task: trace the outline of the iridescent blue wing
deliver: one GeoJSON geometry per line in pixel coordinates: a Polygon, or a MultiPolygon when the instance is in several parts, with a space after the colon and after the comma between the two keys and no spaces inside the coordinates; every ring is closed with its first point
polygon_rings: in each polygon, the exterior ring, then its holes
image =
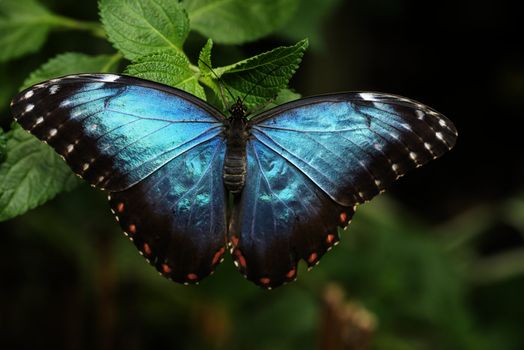
{"type": "Polygon", "coordinates": [[[304,259],[311,267],[338,240],[337,226],[346,227],[353,214],[356,205],[372,198],[405,172],[441,155],[454,145],[457,134],[453,124],[442,115],[426,106],[403,97],[374,93],[344,93],[304,99],[283,105],[263,113],[251,120],[251,135],[247,150],[248,171],[246,183],[230,229],[234,255],[237,264],[248,278],[265,287],[273,287],[295,278],[298,259],[304,259]]]}
{"type": "Polygon", "coordinates": [[[74,172],[96,187],[110,191],[116,191],[128,188],[158,169],[171,159],[199,144],[221,134],[223,129],[223,118],[220,113],[206,103],[187,93],[164,85],[132,77],[109,74],[74,75],[48,81],[34,86],[18,94],[13,101],[12,112],[20,125],[37,137],[52,146],[68,163],[74,172]]]}
{"type": "Polygon", "coordinates": [[[225,191],[221,181],[222,164],[226,146],[223,140],[224,118],[222,114],[204,102],[185,92],[161,84],[121,75],[103,74],[82,74],[55,79],[33,86],[17,95],[12,104],[13,113],[20,125],[56,150],[76,173],[94,186],[112,192],[110,203],[124,231],[130,235],[141,252],[163,273],[180,282],[195,282],[210,273],[212,267],[220,258],[225,239],[225,191]]]}
{"type": "Polygon", "coordinates": [[[123,229],[146,258],[152,264],[164,275],[180,283],[194,283],[209,275],[222,259],[225,250],[226,236],[225,191],[222,179],[222,172],[225,149],[224,142],[216,136],[187,151],[184,155],[174,158],[145,179],[126,190],[110,194],[110,204],[123,229]]]}

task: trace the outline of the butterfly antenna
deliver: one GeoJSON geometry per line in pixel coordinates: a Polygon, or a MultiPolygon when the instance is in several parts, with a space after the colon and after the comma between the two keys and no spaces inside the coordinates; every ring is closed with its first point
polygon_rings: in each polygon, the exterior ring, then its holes
{"type": "Polygon", "coordinates": [[[231,97],[233,102],[235,99],[235,97],[227,87],[227,85],[222,83],[222,79],[216,74],[212,67],[207,64],[206,62],[199,58],[199,62],[200,62],[209,69],[216,78],[219,84],[222,100],[223,100],[224,108],[226,108],[230,105],[226,101],[224,93],[223,88],[225,88],[231,97]]]}

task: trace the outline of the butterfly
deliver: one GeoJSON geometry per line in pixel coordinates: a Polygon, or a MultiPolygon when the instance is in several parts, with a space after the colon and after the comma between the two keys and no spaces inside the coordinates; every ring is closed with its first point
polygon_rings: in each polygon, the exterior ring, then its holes
{"type": "Polygon", "coordinates": [[[304,260],[310,268],[339,241],[338,228],[347,228],[358,204],[369,200],[406,172],[444,154],[454,146],[458,134],[452,122],[431,108],[407,98],[382,93],[364,92],[336,93],[305,98],[283,104],[248,118],[245,107],[239,98],[230,109],[228,117],[211,105],[184,91],[158,83],[124,75],[108,74],[79,74],[46,81],[24,90],[13,99],[12,111],[18,123],[61,155],[76,174],[95,187],[108,192],[110,207],[122,228],[145,258],[163,275],[177,282],[188,284],[196,283],[214,271],[228,248],[237,267],[243,275],[259,286],[269,289],[296,279],[298,260],[304,260]]]}

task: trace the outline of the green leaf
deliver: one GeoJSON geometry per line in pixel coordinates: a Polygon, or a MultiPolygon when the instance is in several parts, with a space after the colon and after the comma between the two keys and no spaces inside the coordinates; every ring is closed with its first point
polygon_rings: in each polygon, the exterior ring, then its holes
{"type": "Polygon", "coordinates": [[[343,0],[325,0],[321,1],[315,0],[301,0],[294,16],[278,33],[291,40],[299,40],[304,37],[308,37],[310,41],[311,47],[313,49],[321,50],[323,47],[322,28],[325,23],[327,18],[340,4],[343,0]]]}
{"type": "Polygon", "coordinates": [[[302,95],[290,89],[286,88],[287,89],[282,89],[278,94],[274,101],[271,101],[264,109],[266,110],[272,108],[273,108],[282,104],[296,100],[300,98],[301,96],[302,95]]]}
{"type": "Polygon", "coordinates": [[[22,89],[46,80],[69,74],[82,73],[101,73],[114,72],[121,57],[119,54],[111,55],[105,55],[91,56],[79,53],[64,53],[53,58],[44,64],[30,75],[24,82],[22,89]]]}
{"type": "Polygon", "coordinates": [[[99,4],[101,18],[109,39],[128,59],[133,60],[141,56],[167,49],[182,53],[182,47],[189,31],[189,22],[186,11],[177,1],[169,0],[101,0],[99,4]]]}
{"type": "Polygon", "coordinates": [[[0,164],[0,222],[21,214],[46,202],[60,192],[74,188],[80,182],[67,166],[56,154],[53,149],[45,145],[18,126],[17,126],[7,134],[7,156],[4,162],[0,164]]]}
{"type": "Polygon", "coordinates": [[[4,162],[6,158],[7,154],[7,137],[2,128],[0,126],[0,164],[4,162]]]}
{"type": "Polygon", "coordinates": [[[205,100],[205,94],[203,89],[198,82],[198,78],[199,74],[191,69],[190,64],[185,55],[179,54],[173,51],[159,52],[141,57],[135,61],[135,63],[128,66],[126,70],[127,74],[161,83],[184,90],[200,98],[205,100]]]}
{"type": "Polygon", "coordinates": [[[0,62],[4,62],[30,53],[38,51],[45,41],[52,24],[50,21],[52,14],[35,0],[0,0],[0,62]]]}
{"type": "Polygon", "coordinates": [[[213,43],[212,39],[208,39],[205,45],[200,52],[198,66],[200,70],[201,74],[199,80],[201,84],[210,88],[213,94],[206,94],[206,98],[207,102],[211,104],[224,111],[226,111],[229,107],[225,100],[223,88],[217,82],[215,74],[217,74],[212,70],[211,53],[213,43]]]}
{"type": "Polygon", "coordinates": [[[191,28],[212,39],[217,43],[232,44],[238,44],[258,39],[271,33],[280,28],[292,17],[298,4],[299,0],[252,0],[248,1],[244,0],[186,0],[182,2],[188,12],[191,28]]]}
{"type": "Polygon", "coordinates": [[[250,108],[262,104],[268,100],[276,97],[281,90],[287,87],[289,81],[296,71],[301,61],[303,55],[308,45],[307,38],[292,46],[286,47],[280,47],[273,50],[233,64],[225,67],[220,67],[215,69],[215,73],[221,78],[222,82],[227,86],[234,96],[245,97],[244,103],[250,108]]]}
{"type": "Polygon", "coordinates": [[[286,88],[281,90],[275,98],[265,103],[260,106],[257,106],[257,109],[249,111],[250,113],[250,117],[253,117],[262,112],[278,106],[301,98],[301,94],[298,93],[288,88],[286,88]]]}
{"type": "Polygon", "coordinates": [[[208,39],[206,43],[202,49],[199,55],[198,67],[203,75],[208,75],[212,74],[212,72],[210,68],[212,67],[211,56],[211,51],[213,46],[213,42],[212,39],[208,39]]]}

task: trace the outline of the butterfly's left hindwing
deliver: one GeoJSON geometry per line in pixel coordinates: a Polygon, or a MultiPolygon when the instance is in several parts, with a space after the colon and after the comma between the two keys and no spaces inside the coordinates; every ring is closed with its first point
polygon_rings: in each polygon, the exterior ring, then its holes
{"type": "Polygon", "coordinates": [[[223,134],[224,126],[222,114],[204,102],[185,92],[160,84],[131,77],[109,74],[82,74],[55,79],[33,86],[17,95],[12,104],[13,114],[22,127],[53,147],[66,161],[73,170],[92,185],[110,192],[110,205],[121,226],[142,253],[163,275],[182,283],[194,283],[208,275],[221,260],[225,247],[226,226],[225,191],[222,181],[222,167],[226,147],[223,134]]]}
{"type": "Polygon", "coordinates": [[[222,170],[226,144],[219,138],[215,138],[191,149],[184,154],[172,160],[145,179],[128,189],[110,194],[110,205],[125,233],[131,238],[138,249],[161,274],[180,283],[195,283],[210,274],[218,263],[222,261],[226,241],[225,190],[222,180],[222,170]]]}

